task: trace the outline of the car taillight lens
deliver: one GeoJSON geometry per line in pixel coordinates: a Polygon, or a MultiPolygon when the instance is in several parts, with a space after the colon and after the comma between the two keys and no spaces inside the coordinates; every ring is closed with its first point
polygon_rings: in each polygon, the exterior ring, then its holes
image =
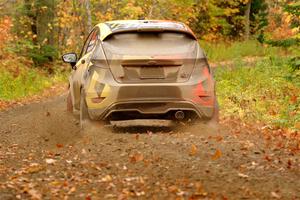
{"type": "Polygon", "coordinates": [[[212,98],[212,96],[204,96],[203,95],[199,96],[200,99],[204,101],[210,101],[212,98]]]}
{"type": "Polygon", "coordinates": [[[92,103],[100,103],[106,98],[104,97],[94,97],[96,98],[91,98],[92,103]]]}

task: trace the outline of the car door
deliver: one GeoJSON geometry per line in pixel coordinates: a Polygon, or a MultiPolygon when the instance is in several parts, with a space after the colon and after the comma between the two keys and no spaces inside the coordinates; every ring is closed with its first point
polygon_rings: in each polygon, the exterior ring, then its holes
{"type": "Polygon", "coordinates": [[[90,64],[90,60],[91,56],[92,55],[99,38],[99,29],[95,28],[89,35],[82,49],[78,62],[76,63],[75,70],[73,70],[69,79],[70,84],[70,88],[72,99],[73,105],[75,109],[79,109],[80,103],[80,92],[85,80],[85,74],[90,64]]]}

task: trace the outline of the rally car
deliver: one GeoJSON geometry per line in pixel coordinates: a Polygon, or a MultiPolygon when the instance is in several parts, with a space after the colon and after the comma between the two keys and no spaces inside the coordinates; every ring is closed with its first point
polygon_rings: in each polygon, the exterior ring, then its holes
{"type": "Polygon", "coordinates": [[[218,121],[219,110],[215,90],[215,82],[205,54],[199,45],[196,37],[189,27],[180,22],[153,20],[126,20],[122,21],[110,21],[96,25],[90,33],[86,40],[79,56],[74,53],[68,53],[62,56],[64,62],[70,63],[73,69],[69,79],[69,93],[67,99],[67,106],[70,111],[78,110],[80,114],[80,123],[82,127],[86,119],[114,122],[128,120],[170,120],[174,121],[199,119],[207,121],[218,121]]]}

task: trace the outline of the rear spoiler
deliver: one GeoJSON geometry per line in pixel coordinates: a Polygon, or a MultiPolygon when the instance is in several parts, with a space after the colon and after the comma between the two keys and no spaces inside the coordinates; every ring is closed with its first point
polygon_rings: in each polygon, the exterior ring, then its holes
{"type": "Polygon", "coordinates": [[[159,27],[137,27],[139,28],[126,29],[122,29],[114,31],[107,35],[103,38],[102,37],[102,41],[106,40],[112,36],[113,35],[123,33],[132,33],[137,32],[135,33],[146,32],[150,32],[148,33],[154,32],[152,33],[159,32],[168,32],[181,33],[185,34],[189,36],[193,39],[197,40],[197,38],[193,33],[193,32],[189,30],[179,29],[175,29],[159,27]]]}

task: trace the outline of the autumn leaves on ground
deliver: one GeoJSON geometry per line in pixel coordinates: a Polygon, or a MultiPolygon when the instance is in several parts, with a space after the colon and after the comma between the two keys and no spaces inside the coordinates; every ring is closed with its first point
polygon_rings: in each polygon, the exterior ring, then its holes
{"type": "Polygon", "coordinates": [[[20,199],[155,199],[300,199],[300,110],[299,13],[300,3],[296,0],[213,0],[209,1],[145,0],[100,1],[94,0],[72,1],[18,0],[11,1],[0,0],[0,167],[0,200],[20,199]],[[200,123],[193,125],[181,124],[176,127],[167,129],[136,128],[115,130],[100,123],[94,123],[84,132],[80,131],[78,116],[67,113],[66,108],[67,77],[72,69],[59,61],[62,53],[80,51],[91,24],[118,19],[139,19],[137,18],[174,20],[185,22],[194,31],[207,54],[217,82],[217,93],[220,106],[221,121],[219,126],[200,123]]]}
{"type": "Polygon", "coordinates": [[[285,135],[279,130],[274,131],[267,127],[263,127],[258,124],[249,126],[233,119],[223,120],[219,127],[211,125],[198,124],[191,127],[182,125],[176,128],[163,130],[142,129],[114,130],[99,124],[92,124],[90,129],[84,132],[80,132],[77,118],[66,112],[65,103],[66,96],[62,95],[36,103],[8,110],[0,114],[1,123],[0,154],[0,199],[7,199],[144,199],[295,199],[299,199],[300,189],[299,181],[300,176],[299,149],[299,139],[296,134],[285,135]]]}
{"type": "MultiPolygon", "coordinates": [[[[135,128],[115,130],[100,123],[92,123],[89,129],[84,132],[80,131],[78,116],[66,112],[66,88],[65,84],[46,90],[42,96],[24,100],[0,113],[0,199],[300,199],[300,163],[299,158],[300,142],[299,133],[291,128],[281,128],[265,122],[254,121],[250,116],[258,116],[260,109],[248,116],[246,111],[252,108],[251,102],[245,103],[245,98],[252,97],[248,94],[240,96],[233,92],[224,97],[232,88],[225,84],[228,80],[228,74],[235,74],[244,68],[230,71],[216,70],[216,76],[224,77],[218,83],[224,89],[218,93],[222,102],[221,113],[223,117],[219,126],[198,123],[192,126],[181,124],[177,127],[168,129],[135,128]],[[244,117],[240,118],[238,114],[232,115],[240,110],[245,111],[244,117]],[[239,106],[228,100],[234,97],[239,106]],[[238,98],[244,98],[240,103],[238,98]]],[[[239,73],[239,77],[246,81],[248,76],[258,70],[263,74],[270,71],[263,66],[266,72],[259,67],[246,68],[247,72],[239,73]]],[[[259,90],[265,99],[272,105],[272,98],[276,101],[277,96],[264,94],[264,90],[259,90]]],[[[297,103],[292,90],[288,102],[292,106],[297,103]]],[[[257,87],[253,82],[250,91],[257,87]]],[[[257,100],[257,109],[261,101],[256,96],[257,100]]],[[[233,83],[239,80],[230,78],[233,83]]]]}

